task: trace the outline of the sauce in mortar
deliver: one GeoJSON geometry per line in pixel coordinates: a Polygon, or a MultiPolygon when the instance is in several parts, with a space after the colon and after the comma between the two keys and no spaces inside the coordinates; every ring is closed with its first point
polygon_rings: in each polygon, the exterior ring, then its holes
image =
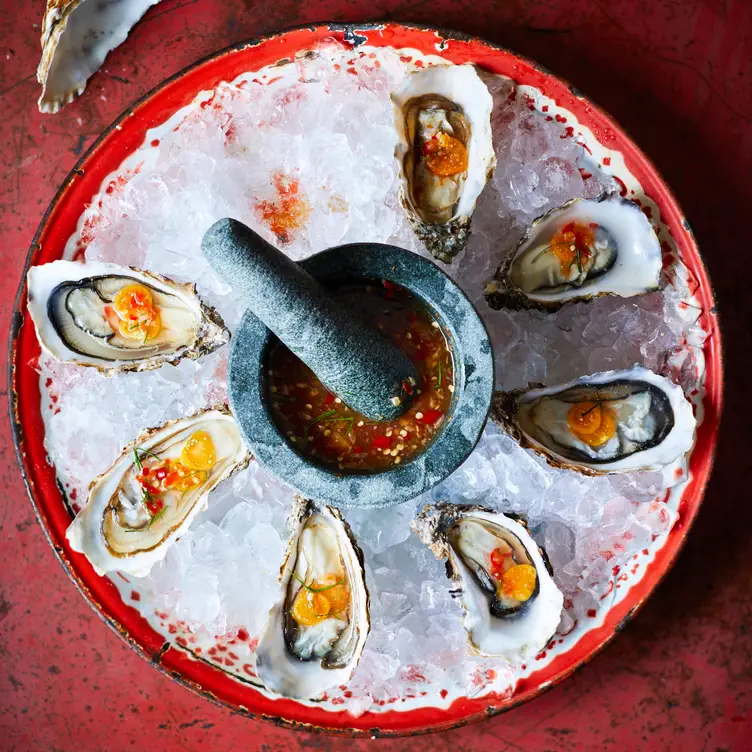
{"type": "Polygon", "coordinates": [[[390,469],[408,462],[423,452],[442,428],[451,405],[454,389],[453,359],[445,334],[435,317],[422,301],[403,287],[387,281],[375,281],[344,286],[335,291],[337,298],[347,307],[378,328],[416,364],[418,383],[405,385],[405,391],[415,390],[415,396],[409,408],[395,420],[374,422],[354,411],[326,388],[306,365],[277,340],[271,345],[267,360],[267,396],[274,422],[298,452],[316,463],[336,470],[354,472],[376,472],[390,469]]]}

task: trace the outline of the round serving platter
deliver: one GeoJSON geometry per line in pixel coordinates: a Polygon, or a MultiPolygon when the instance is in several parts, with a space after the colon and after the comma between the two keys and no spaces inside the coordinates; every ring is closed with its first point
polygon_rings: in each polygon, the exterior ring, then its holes
{"type": "Polygon", "coordinates": [[[10,344],[11,415],[19,462],[37,515],[64,567],[95,610],[139,653],[159,669],[201,695],[241,713],[293,727],[358,735],[383,736],[412,734],[447,729],[502,712],[531,699],[568,676],[606,644],[636,612],[672,565],[699,507],[712,465],[717,435],[723,379],[719,332],[711,285],[689,227],[669,189],[650,162],[612,119],[564,82],[528,60],[476,38],[430,28],[391,24],[348,26],[330,24],[291,30],[228,48],[192,66],[163,83],[128,110],[105,131],[69,175],[47,211],[29,252],[25,268],[61,258],[83,212],[106,178],[143,144],[147,131],[165,122],[202,92],[246,72],[293,59],[296,54],[330,40],[355,48],[363,46],[416,50],[423,55],[438,55],[454,63],[474,63],[541,92],[548,100],[571,115],[593,145],[607,143],[657,208],[685,267],[698,285],[692,292],[701,312],[698,324],[708,335],[702,348],[705,366],[699,425],[689,464],[689,481],[683,486],[676,523],[646,566],[644,572],[610,608],[600,623],[585,632],[568,650],[519,679],[512,693],[457,698],[450,704],[411,704],[409,709],[385,708],[355,717],[346,711],[271,697],[196,656],[178,638],[173,641],[155,629],[123,594],[129,591],[96,574],[86,558],[71,551],[64,534],[72,518],[45,449],[39,373],[35,369],[41,351],[26,309],[26,289],[23,281],[16,301],[10,344]]]}

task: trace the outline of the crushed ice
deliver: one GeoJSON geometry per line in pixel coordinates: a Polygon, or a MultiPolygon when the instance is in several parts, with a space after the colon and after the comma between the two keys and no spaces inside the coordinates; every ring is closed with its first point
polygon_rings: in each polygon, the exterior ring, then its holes
{"type": "MultiPolygon", "coordinates": [[[[199,292],[234,329],[244,308],[201,258],[200,239],[212,222],[223,216],[237,217],[278,243],[258,207],[276,201],[272,177],[278,173],[294,183],[310,209],[302,229],[291,231],[284,249],[297,260],[332,245],[365,240],[393,243],[422,253],[398,202],[390,93],[405,71],[394,53],[381,51],[378,66],[368,57],[358,60],[356,76],[335,67],[336,52],[301,63],[299,80],[267,85],[221,84],[206,105],[193,108],[177,130],[162,134],[156,156],[119,182],[86,212],[87,257],[143,267],[198,284],[199,292]]],[[[670,527],[674,517],[656,497],[663,491],[661,475],[649,473],[591,479],[552,468],[490,424],[479,446],[462,467],[425,497],[387,510],[345,513],[366,553],[373,626],[362,660],[349,686],[354,696],[347,707],[358,714],[380,699],[409,692],[417,675],[441,687],[455,686],[470,694],[484,662],[466,656],[459,611],[449,596],[443,567],[408,529],[419,506],[433,499],[480,503],[527,514],[535,538],[546,548],[567,601],[560,632],[597,605],[616,568],[670,527]]],[[[556,382],[604,369],[628,367],[637,361],[658,370],[688,330],[671,296],[657,293],[630,300],[612,298],[567,306],[556,313],[493,311],[482,302],[482,286],[534,217],[574,196],[592,196],[615,186],[612,178],[596,169],[580,170],[583,149],[555,122],[550,122],[513,97],[505,80],[491,82],[496,103],[493,120],[498,167],[476,210],[469,248],[448,269],[481,310],[494,343],[499,388],[515,389],[533,382],[556,382]]],[[[146,579],[156,606],[193,629],[220,635],[242,626],[258,635],[275,594],[278,567],[283,554],[292,492],[255,465],[214,491],[209,508],[146,579]]],[[[225,399],[226,348],[199,361],[106,379],[91,370],[40,361],[42,381],[52,379],[45,445],[67,489],[81,500],[90,479],[105,469],[140,430],[225,399]]],[[[497,662],[489,663],[512,682],[512,669],[497,662]]]]}

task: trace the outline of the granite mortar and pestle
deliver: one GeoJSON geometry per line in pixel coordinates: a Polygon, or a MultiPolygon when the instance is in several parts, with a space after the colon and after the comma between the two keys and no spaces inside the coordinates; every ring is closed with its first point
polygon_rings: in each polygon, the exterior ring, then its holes
{"type": "Polygon", "coordinates": [[[202,250],[213,269],[249,307],[232,337],[228,373],[228,386],[231,410],[256,459],[281,480],[313,500],[345,507],[376,508],[394,505],[421,495],[450,475],[471,454],[483,431],[492,399],[494,380],[493,356],[486,329],[470,301],[445,273],[430,261],[407,250],[376,243],[355,243],[325,250],[297,264],[239,221],[227,218],[217,221],[203,236],[202,250]],[[374,327],[337,301],[327,288],[370,280],[385,280],[405,287],[432,311],[447,338],[454,362],[455,386],[451,408],[434,440],[423,453],[402,465],[372,473],[339,471],[316,464],[295,450],[271,417],[267,396],[265,369],[266,353],[275,336],[313,371],[324,385],[351,408],[374,420],[394,420],[409,406],[411,396],[404,391],[405,381],[417,376],[415,366],[405,353],[374,327]]]}

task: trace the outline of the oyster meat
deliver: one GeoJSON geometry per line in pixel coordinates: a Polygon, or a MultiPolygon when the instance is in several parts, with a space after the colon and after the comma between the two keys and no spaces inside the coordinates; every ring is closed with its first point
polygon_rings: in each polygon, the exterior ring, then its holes
{"type": "Polygon", "coordinates": [[[42,27],[42,55],[37,72],[37,77],[43,88],[38,104],[40,112],[54,113],[82,93],[90,76],[98,70],[108,53],[123,42],[134,25],[157,0],[48,0],[42,27]]]}
{"type": "Polygon", "coordinates": [[[292,534],[280,575],[280,599],[271,610],[256,651],[256,670],[267,689],[283,696],[299,699],[314,699],[327,689],[347,682],[360,659],[370,628],[369,597],[365,582],[363,555],[339,511],[298,497],[290,519],[292,534]]]}
{"type": "Polygon", "coordinates": [[[580,378],[563,385],[497,394],[492,409],[492,418],[524,446],[531,448],[544,456],[550,464],[575,470],[591,475],[639,470],[659,470],[683,462],[694,441],[696,423],[692,407],[679,386],[643,367],[636,366],[629,370],[604,372],[580,378]]]}
{"type": "Polygon", "coordinates": [[[180,284],[160,275],[107,263],[80,263],[68,261],[57,261],[31,268],[28,274],[28,306],[41,346],[59,361],[94,367],[107,376],[122,371],[154,369],[167,362],[175,364],[184,357],[195,359],[225,344],[230,336],[219,315],[200,301],[192,284],[180,284]]]}
{"type": "Polygon", "coordinates": [[[147,574],[155,563],[163,559],[169,546],[188,529],[196,515],[206,507],[209,493],[222,481],[249,464],[251,456],[242,439],[237,425],[225,406],[206,410],[191,417],[168,422],[160,428],[148,430],[127,446],[112,466],[92,482],[87,503],[69,527],[66,536],[73,550],[84,554],[100,575],[115,570],[142,577],[147,574]]]}
{"type": "Polygon", "coordinates": [[[496,163],[492,142],[490,120],[493,103],[491,94],[472,65],[434,66],[409,74],[402,85],[392,96],[398,140],[396,155],[400,166],[401,198],[416,233],[434,257],[449,263],[465,246],[469,236],[471,216],[479,196],[492,174],[496,163]]]}
{"type": "Polygon", "coordinates": [[[529,535],[524,521],[477,506],[466,506],[440,502],[434,506],[427,505],[412,523],[413,530],[438,558],[447,560],[447,575],[452,582],[452,595],[459,599],[463,612],[463,625],[468,634],[468,641],[472,652],[487,656],[502,657],[512,662],[518,662],[535,655],[544,648],[559,624],[564,597],[555,584],[545,555],[529,535]]]}
{"type": "Polygon", "coordinates": [[[637,204],[618,195],[605,194],[594,200],[574,199],[535,220],[522,238],[515,251],[509,255],[486,288],[486,298],[491,306],[517,308],[533,307],[554,309],[569,301],[587,299],[606,294],[629,297],[659,289],[662,264],[662,254],[659,241],[648,219],[637,204]]]}

